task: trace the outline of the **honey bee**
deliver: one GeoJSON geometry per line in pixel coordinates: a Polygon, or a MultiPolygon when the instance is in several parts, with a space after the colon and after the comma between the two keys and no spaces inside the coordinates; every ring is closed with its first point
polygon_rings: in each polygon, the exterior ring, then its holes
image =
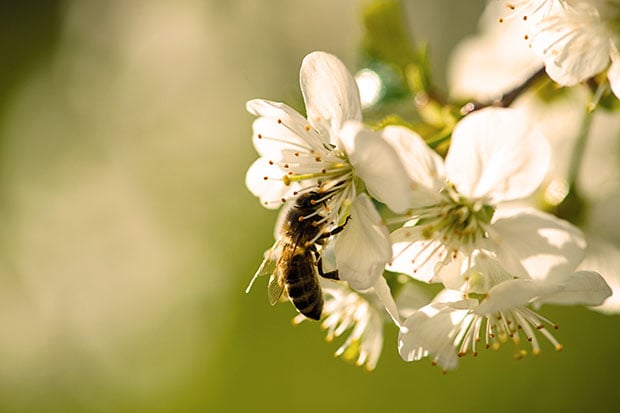
{"type": "Polygon", "coordinates": [[[332,195],[332,191],[312,191],[300,195],[287,213],[279,238],[271,249],[267,252],[266,257],[254,276],[246,291],[248,292],[258,276],[270,275],[268,286],[268,297],[271,305],[276,305],[285,289],[290,300],[299,312],[310,319],[320,320],[323,307],[323,297],[318,276],[338,280],[338,271],[323,272],[321,254],[318,247],[323,245],[325,240],[343,230],[350,216],[346,220],[343,225],[337,227],[328,232],[326,227],[331,224],[328,219],[321,215],[321,209],[326,208],[326,202],[332,195]]]}

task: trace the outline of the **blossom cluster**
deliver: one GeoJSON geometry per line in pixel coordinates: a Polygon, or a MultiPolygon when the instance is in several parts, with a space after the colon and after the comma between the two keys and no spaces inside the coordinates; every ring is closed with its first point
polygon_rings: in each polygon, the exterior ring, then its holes
{"type": "MultiPolygon", "coordinates": [[[[459,356],[478,353],[479,347],[496,348],[508,340],[516,344],[518,358],[530,352],[537,355],[547,343],[559,351],[562,347],[552,331],[558,327],[539,312],[542,304],[600,306],[612,293],[604,274],[582,267],[587,248],[586,237],[579,227],[551,213],[537,208],[533,200],[547,182],[555,155],[543,129],[523,106],[504,104],[472,105],[455,116],[446,139],[439,146],[403,122],[371,126],[363,121],[362,99],[356,79],[336,56],[325,52],[312,52],[302,60],[300,80],[306,116],[283,103],[257,99],[247,102],[247,110],[256,117],[253,124],[253,142],[259,156],[246,173],[246,185],[267,209],[281,209],[275,232],[276,240],[252,281],[262,275],[270,275],[270,298],[275,284],[286,285],[288,295],[299,294],[297,276],[311,277],[325,298],[319,323],[327,330],[328,340],[350,333],[336,354],[373,370],[382,351],[384,324],[394,324],[399,330],[397,348],[404,361],[427,359],[447,370],[457,368],[459,356]],[[292,216],[300,222],[311,218],[319,233],[310,240],[295,232],[307,227],[289,221],[292,216]],[[421,287],[437,283],[441,291],[429,298],[421,287]],[[291,213],[309,198],[313,206],[303,206],[308,214],[291,213]],[[310,268],[301,264],[311,259],[310,268]]],[[[614,93],[618,94],[616,38],[604,15],[591,2],[539,1],[513,1],[499,19],[503,28],[517,17],[534,51],[531,68],[544,65],[549,77],[561,85],[571,86],[604,73],[614,93]]],[[[306,318],[300,313],[295,319],[298,323],[306,318]]],[[[596,78],[597,85],[608,84],[596,78]]]]}

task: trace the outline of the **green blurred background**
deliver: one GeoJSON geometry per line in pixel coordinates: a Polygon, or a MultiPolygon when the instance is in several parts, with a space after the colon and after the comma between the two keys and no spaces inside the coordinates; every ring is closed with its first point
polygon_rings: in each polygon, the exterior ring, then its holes
{"type": "MultiPolygon", "coordinates": [[[[561,326],[557,336],[566,348],[561,354],[544,345],[542,356],[514,362],[510,346],[462,360],[459,370],[444,375],[428,361],[407,364],[398,357],[394,330],[387,330],[384,351],[377,369],[371,374],[331,356],[339,343],[324,343],[324,333],[311,322],[291,327],[292,305],[268,306],[262,279],[248,296],[243,291],[272,240],[275,212],[264,210],[244,186],[245,171],[256,155],[250,141],[252,117],[244,111],[245,101],[258,96],[299,105],[298,72],[301,58],[312,50],[327,50],[340,56],[352,70],[359,64],[362,0],[315,0],[311,2],[281,0],[91,1],[1,1],[0,18],[0,321],[0,412],[52,412],[385,411],[620,411],[620,397],[616,377],[620,371],[620,317],[603,315],[581,308],[545,308],[543,313],[561,326]]],[[[407,16],[419,39],[428,39],[440,85],[450,49],[460,37],[473,32],[485,1],[404,1],[407,16]]]]}

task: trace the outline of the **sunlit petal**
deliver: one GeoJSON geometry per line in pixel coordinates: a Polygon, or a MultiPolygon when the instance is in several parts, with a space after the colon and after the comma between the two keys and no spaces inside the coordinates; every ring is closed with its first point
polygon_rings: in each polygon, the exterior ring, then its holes
{"type": "Polygon", "coordinates": [[[432,303],[413,313],[404,323],[399,334],[398,343],[398,349],[401,356],[405,361],[413,361],[428,357],[447,370],[455,369],[458,364],[458,357],[454,342],[458,327],[470,309],[474,308],[477,303],[477,300],[464,300],[450,303],[432,303]]]}
{"type": "Polygon", "coordinates": [[[309,122],[319,130],[326,129],[331,132],[334,137],[347,120],[362,120],[361,105],[356,82],[347,68],[336,56],[323,52],[312,52],[303,59],[300,75],[300,83],[305,102],[309,122]]]}
{"type": "Polygon", "coordinates": [[[364,290],[373,286],[382,274],[386,264],[391,258],[392,250],[388,231],[371,201],[366,195],[362,194],[356,198],[351,207],[351,218],[341,234],[336,237],[335,244],[335,250],[337,266],[339,271],[340,279],[347,281],[352,288],[359,290],[364,290]]]}
{"type": "Polygon", "coordinates": [[[582,232],[576,227],[567,222],[548,214],[532,209],[513,210],[498,210],[491,237],[494,242],[497,258],[507,270],[520,277],[543,279],[552,276],[557,273],[565,273],[572,272],[584,257],[586,244],[582,232]]]}
{"type": "Polygon", "coordinates": [[[547,171],[550,160],[550,147],[543,135],[534,128],[524,112],[511,109],[488,108],[469,115],[459,122],[454,130],[451,146],[446,159],[446,168],[449,181],[454,183],[460,193],[474,199],[483,198],[492,204],[502,201],[518,199],[528,196],[539,186],[547,171]]]}
{"type": "Polygon", "coordinates": [[[360,122],[347,122],[339,136],[341,146],[347,154],[349,161],[354,169],[354,173],[363,180],[370,194],[385,204],[395,212],[404,212],[409,206],[408,197],[410,181],[396,151],[386,142],[382,139],[380,133],[364,128],[360,122]]]}

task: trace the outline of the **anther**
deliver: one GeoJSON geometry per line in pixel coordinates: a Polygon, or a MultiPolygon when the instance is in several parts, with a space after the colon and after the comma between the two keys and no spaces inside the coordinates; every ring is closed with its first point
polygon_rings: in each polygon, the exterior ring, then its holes
{"type": "Polygon", "coordinates": [[[268,161],[269,165],[274,165],[274,162],[271,160],[268,161]]]}
{"type": "Polygon", "coordinates": [[[305,128],[305,130],[309,132],[311,129],[310,125],[306,125],[305,128]]]}
{"type": "Polygon", "coordinates": [[[262,139],[263,137],[261,133],[258,133],[257,136],[258,139],[262,139]]]}
{"type": "Polygon", "coordinates": [[[282,124],[282,120],[281,119],[277,119],[277,123],[280,124],[282,124]]]}

